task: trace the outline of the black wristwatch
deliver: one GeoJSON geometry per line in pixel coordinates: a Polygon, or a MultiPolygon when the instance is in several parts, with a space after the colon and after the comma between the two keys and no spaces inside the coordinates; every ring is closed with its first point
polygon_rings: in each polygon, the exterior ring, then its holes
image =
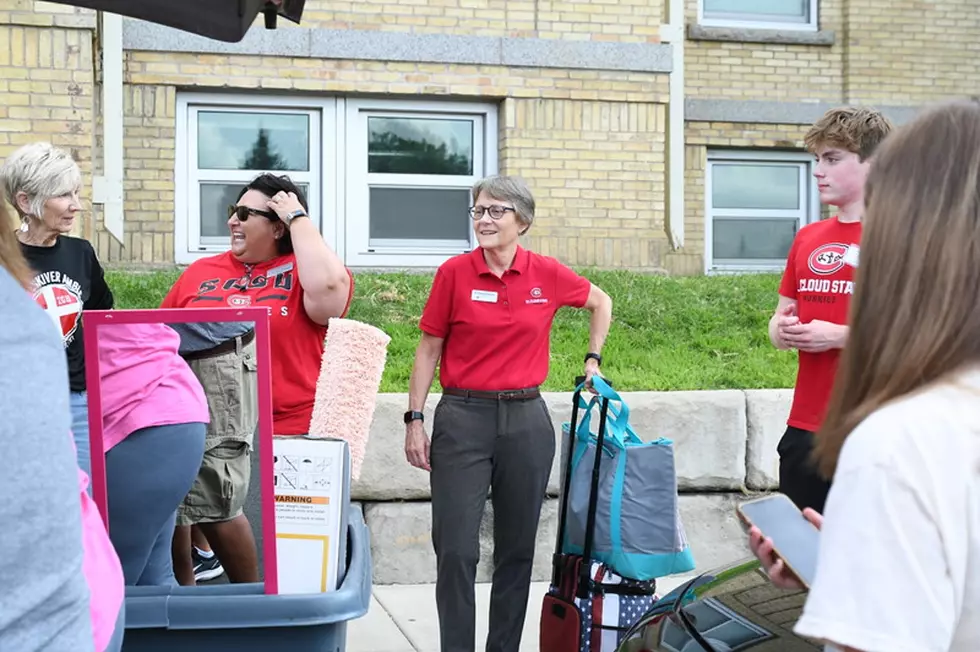
{"type": "Polygon", "coordinates": [[[601,367],[602,362],[602,358],[600,354],[594,352],[590,352],[585,355],[584,362],[589,362],[587,361],[594,358],[601,367]]]}
{"type": "Polygon", "coordinates": [[[424,421],[424,412],[411,410],[404,413],[404,420],[405,424],[408,424],[415,420],[424,421]]]}

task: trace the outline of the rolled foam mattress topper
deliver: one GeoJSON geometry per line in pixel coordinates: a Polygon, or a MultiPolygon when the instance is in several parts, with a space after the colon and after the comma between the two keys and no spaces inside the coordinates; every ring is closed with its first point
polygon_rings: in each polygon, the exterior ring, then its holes
{"type": "Polygon", "coordinates": [[[349,319],[331,318],[329,322],[309,432],[309,437],[342,439],[348,442],[351,452],[351,480],[358,480],[366,449],[387,354],[387,347],[391,339],[385,332],[371,325],[349,319]]]}

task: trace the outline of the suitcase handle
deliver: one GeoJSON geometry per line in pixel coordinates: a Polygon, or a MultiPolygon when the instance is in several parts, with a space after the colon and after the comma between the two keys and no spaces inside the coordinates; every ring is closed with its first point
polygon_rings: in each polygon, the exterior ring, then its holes
{"type": "MultiPolygon", "coordinates": [[[[596,455],[592,473],[583,558],[580,568],[580,577],[577,594],[581,598],[587,597],[593,583],[590,571],[597,503],[601,461],[602,455],[598,453],[603,450],[609,399],[603,396],[600,403],[600,419],[598,429],[596,455]]],[[[560,510],[556,547],[553,562],[552,585],[557,585],[561,562],[561,550],[566,527],[572,462],[573,443],[578,422],[579,400],[579,387],[585,383],[585,376],[577,376],[575,380],[576,390],[573,394],[572,414],[569,431],[569,447],[562,489],[562,502],[560,510]]],[[[603,378],[607,385],[613,387],[613,381],[603,378]]],[[[563,439],[562,443],[563,449],[565,444],[563,439]]]]}

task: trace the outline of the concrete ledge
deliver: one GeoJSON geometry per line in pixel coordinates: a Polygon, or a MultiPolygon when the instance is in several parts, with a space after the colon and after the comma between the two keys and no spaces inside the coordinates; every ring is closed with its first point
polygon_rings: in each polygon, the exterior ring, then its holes
{"type": "Polygon", "coordinates": [[[128,50],[201,53],[225,55],[250,55],[307,58],[438,63],[601,70],[620,70],[637,72],[666,73],[672,70],[672,46],[661,44],[567,41],[553,39],[469,36],[353,30],[294,28],[272,31],[257,28],[249,30],[240,43],[225,43],[156,24],[127,18],[123,23],[123,47],[128,50]]]}
{"type": "MultiPolygon", "coordinates": [[[[687,98],[685,102],[685,121],[690,122],[713,122],[771,124],[786,124],[809,125],[816,121],[827,111],[843,103],[809,102],[756,101],[687,98]]],[[[916,106],[877,106],[889,119],[900,125],[910,121],[924,108],[916,106]]]]}
{"type": "Polygon", "coordinates": [[[770,29],[755,29],[703,26],[691,23],[688,27],[688,39],[695,41],[712,41],[771,44],[831,46],[835,44],[835,32],[831,30],[810,31],[770,29]]]}
{"type": "MultiPolygon", "coordinates": [[[[792,397],[792,390],[759,390],[754,392],[723,391],[662,392],[627,392],[622,395],[631,409],[631,425],[645,441],[665,436],[674,440],[679,489],[683,492],[708,491],[732,491],[747,486],[757,489],[774,488],[776,483],[775,444],[784,429],[792,397]]],[[[368,501],[408,500],[428,500],[430,496],[428,474],[408,465],[404,455],[404,428],[402,417],[408,403],[404,394],[381,394],[378,398],[361,477],[352,485],[352,499],[368,501]]],[[[560,442],[562,424],[570,421],[571,393],[546,393],[544,397],[554,425],[556,442],[560,442]]],[[[560,456],[556,454],[549,484],[549,495],[558,496],[560,456]]],[[[427,423],[431,425],[432,413],[441,395],[429,395],[425,410],[427,423]]]]}
{"type": "MultiPolygon", "coordinates": [[[[431,508],[428,502],[411,503],[378,503],[365,505],[365,518],[372,534],[372,555],[374,562],[374,583],[379,584],[409,584],[432,583],[436,578],[435,556],[431,544],[431,508]]],[[[735,515],[735,505],[743,497],[738,494],[682,495],[680,501],[681,514],[699,572],[708,570],[743,558],[750,554],[746,537],[735,515]]],[[[557,534],[557,500],[547,500],[542,510],[532,576],[532,581],[547,581],[550,577],[550,564],[557,534]]],[[[492,508],[488,501],[480,533],[480,557],[477,576],[478,583],[490,581],[492,574],[492,535],[493,517],[492,508]]]]}

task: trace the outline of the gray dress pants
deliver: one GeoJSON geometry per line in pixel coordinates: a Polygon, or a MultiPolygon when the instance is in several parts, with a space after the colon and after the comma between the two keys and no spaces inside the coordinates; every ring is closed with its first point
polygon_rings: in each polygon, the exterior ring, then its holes
{"type": "Polygon", "coordinates": [[[494,557],[487,652],[519,652],[528,598],[538,523],[555,451],[555,431],[545,403],[541,398],[510,400],[459,397],[444,394],[435,411],[431,447],[432,540],[437,560],[436,594],[442,652],[472,652],[475,648],[475,576],[480,555],[479,530],[490,489],[494,516],[494,557]]]}

